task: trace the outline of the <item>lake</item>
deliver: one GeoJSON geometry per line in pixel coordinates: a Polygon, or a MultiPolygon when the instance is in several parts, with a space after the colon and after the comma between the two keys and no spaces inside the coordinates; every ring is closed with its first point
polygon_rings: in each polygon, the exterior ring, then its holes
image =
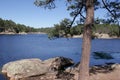
{"type": "MultiPolygon", "coordinates": [[[[6,63],[11,61],[20,60],[18,59],[35,58],[39,58],[43,60],[47,59],[52,57],[61,56],[67,57],[72,59],[76,62],[78,62],[80,58],[81,49],[82,43],[82,39],[80,38],[68,38],[70,39],[65,38],[61,38],[53,40],[48,39],[47,35],[43,34],[29,34],[27,35],[0,35],[0,67],[1,67],[6,63]]],[[[95,39],[93,40],[92,41],[92,48],[91,53],[101,51],[109,53],[115,58],[113,59],[107,60],[99,59],[95,60],[91,54],[91,60],[90,65],[102,64],[110,62],[120,63],[120,39],[95,39]]],[[[0,80],[5,80],[1,74],[0,76],[0,80]]]]}

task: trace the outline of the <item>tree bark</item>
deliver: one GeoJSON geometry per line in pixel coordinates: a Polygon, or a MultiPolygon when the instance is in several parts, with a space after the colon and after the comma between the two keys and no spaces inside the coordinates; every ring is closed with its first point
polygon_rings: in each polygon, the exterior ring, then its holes
{"type": "Polygon", "coordinates": [[[89,76],[89,64],[90,60],[91,46],[91,38],[92,28],[94,21],[94,0],[86,0],[85,4],[86,2],[86,19],[84,25],[83,41],[82,48],[82,53],[80,63],[80,70],[79,79],[77,80],[89,80],[90,79],[89,76]]]}

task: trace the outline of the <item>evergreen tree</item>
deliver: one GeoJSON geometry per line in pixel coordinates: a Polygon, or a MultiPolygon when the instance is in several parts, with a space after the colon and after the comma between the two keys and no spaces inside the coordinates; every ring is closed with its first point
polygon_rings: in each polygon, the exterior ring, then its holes
{"type": "MultiPolygon", "coordinates": [[[[116,22],[116,18],[117,20],[120,16],[119,17],[120,13],[120,1],[116,0],[112,1],[114,0],[102,0],[102,2],[100,0],[65,0],[69,3],[68,10],[72,10],[71,11],[70,15],[73,16],[73,19],[71,23],[68,27],[68,28],[72,26],[77,16],[79,15],[81,16],[80,20],[84,21],[84,28],[83,37],[82,52],[81,60],[79,61],[81,61],[80,64],[80,77],[77,79],[82,80],[89,80],[89,60],[90,56],[91,44],[91,40],[92,28],[94,24],[94,12],[96,9],[103,8],[107,9],[110,14],[109,19],[110,22],[108,23],[115,22],[116,22]],[[83,14],[83,13],[85,12],[86,16],[85,18],[83,14]],[[103,5],[101,4],[102,3],[103,3],[103,5]]],[[[38,6],[50,9],[54,9],[56,6],[55,1],[57,0],[35,0],[36,7],[37,6],[38,6]]]]}

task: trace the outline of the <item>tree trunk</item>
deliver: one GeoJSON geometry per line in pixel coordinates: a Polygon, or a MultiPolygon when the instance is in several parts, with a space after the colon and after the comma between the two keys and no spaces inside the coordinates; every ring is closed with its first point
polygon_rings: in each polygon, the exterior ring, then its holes
{"type": "Polygon", "coordinates": [[[77,80],[89,80],[89,65],[90,59],[91,45],[91,37],[92,29],[91,31],[94,21],[94,0],[86,0],[86,19],[84,25],[83,41],[82,48],[82,52],[80,64],[80,70],[79,79],[77,80]]]}

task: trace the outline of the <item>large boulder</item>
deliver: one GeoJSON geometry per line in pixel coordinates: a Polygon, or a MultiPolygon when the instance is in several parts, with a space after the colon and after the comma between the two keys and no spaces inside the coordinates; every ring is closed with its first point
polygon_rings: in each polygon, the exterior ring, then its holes
{"type": "Polygon", "coordinates": [[[64,68],[72,65],[73,65],[73,61],[71,59],[62,57],[55,57],[57,58],[53,58],[43,61],[39,59],[25,59],[16,61],[10,62],[4,65],[2,69],[2,73],[3,73],[7,74],[8,78],[9,76],[11,80],[16,80],[24,78],[27,78],[33,76],[38,76],[36,77],[43,75],[41,76],[46,75],[47,77],[47,74],[51,75],[51,73],[54,77],[54,78],[58,75],[59,71],[60,69],[60,71],[64,69],[66,69],[64,68]]]}
{"type": "Polygon", "coordinates": [[[22,60],[11,62],[8,63],[3,66],[2,71],[3,73],[7,73],[8,78],[9,77],[20,78],[32,76],[37,75],[44,74],[48,71],[48,67],[44,67],[47,66],[43,63],[42,62],[40,59],[25,59],[23,60],[22,60]]]}

